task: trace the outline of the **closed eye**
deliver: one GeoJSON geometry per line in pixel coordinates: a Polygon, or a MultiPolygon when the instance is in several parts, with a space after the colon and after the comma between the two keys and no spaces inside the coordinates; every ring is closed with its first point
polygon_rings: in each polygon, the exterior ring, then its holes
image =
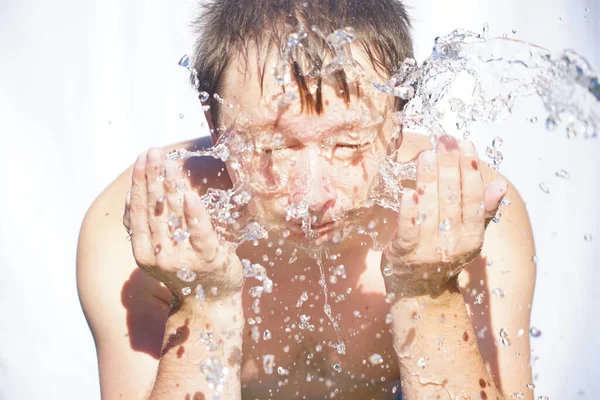
{"type": "Polygon", "coordinates": [[[367,143],[353,144],[348,144],[338,143],[336,144],[338,147],[352,149],[360,149],[364,148],[369,145],[368,141],[367,143]]]}

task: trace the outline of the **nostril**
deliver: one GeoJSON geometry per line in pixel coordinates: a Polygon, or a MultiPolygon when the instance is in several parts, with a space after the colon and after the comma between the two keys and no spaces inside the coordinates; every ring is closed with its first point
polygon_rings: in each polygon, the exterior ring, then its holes
{"type": "Polygon", "coordinates": [[[303,197],[302,193],[294,193],[292,196],[292,200],[294,203],[298,203],[302,202],[304,195],[303,197]]]}

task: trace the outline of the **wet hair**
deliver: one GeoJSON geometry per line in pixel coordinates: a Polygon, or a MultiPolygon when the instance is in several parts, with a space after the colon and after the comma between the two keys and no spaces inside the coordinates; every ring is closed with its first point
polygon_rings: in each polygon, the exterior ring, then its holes
{"type": "MultiPolygon", "coordinates": [[[[239,57],[244,62],[246,73],[250,72],[250,63],[254,63],[262,89],[266,73],[270,73],[272,67],[267,65],[268,56],[275,50],[279,53],[285,48],[289,34],[303,30],[309,34],[302,42],[304,62],[291,56],[291,77],[297,85],[303,112],[322,114],[323,109],[321,94],[321,77],[315,77],[317,88],[314,96],[309,89],[308,71],[303,71],[303,67],[310,68],[312,76],[322,68],[324,55],[333,55],[324,38],[311,32],[311,27],[315,26],[326,35],[340,28],[351,27],[355,29],[357,39],[353,44],[361,48],[367,56],[376,72],[388,79],[403,60],[414,57],[410,30],[410,21],[403,4],[398,0],[207,0],[201,7],[200,13],[194,24],[198,35],[193,54],[192,67],[196,74],[191,79],[196,82],[199,91],[222,94],[225,74],[232,61],[239,57]],[[254,49],[255,58],[249,56],[254,49]]],[[[346,75],[343,69],[333,73],[341,94],[348,105],[350,97],[346,75]]],[[[219,114],[219,103],[211,97],[209,101],[211,119],[217,126],[219,114]]],[[[401,109],[405,103],[397,99],[396,108],[401,109]]]]}

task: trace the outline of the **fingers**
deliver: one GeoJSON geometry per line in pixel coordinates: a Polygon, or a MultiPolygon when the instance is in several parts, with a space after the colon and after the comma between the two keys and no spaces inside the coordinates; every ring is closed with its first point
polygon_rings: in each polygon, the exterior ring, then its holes
{"type": "Polygon", "coordinates": [[[169,237],[169,228],[168,223],[169,213],[165,199],[164,170],[163,163],[166,157],[161,149],[157,148],[153,148],[148,151],[146,166],[147,188],[147,207],[148,219],[152,241],[155,246],[160,244],[163,248],[169,237]]]}
{"type": "Polygon", "coordinates": [[[408,188],[403,194],[401,200],[400,209],[397,222],[396,238],[393,242],[393,252],[398,255],[403,255],[413,251],[419,243],[420,236],[419,209],[419,197],[416,191],[408,188]]]}
{"type": "Polygon", "coordinates": [[[462,140],[459,146],[460,150],[460,162],[462,197],[462,219],[463,231],[467,239],[471,238],[476,241],[482,241],[485,230],[485,219],[484,210],[482,206],[484,197],[484,185],[479,165],[479,160],[474,146],[472,142],[468,140],[462,140]]]}
{"type": "Polygon", "coordinates": [[[146,167],[147,154],[144,151],[138,158],[134,165],[132,179],[132,185],[130,199],[129,215],[130,221],[130,228],[132,232],[132,246],[135,257],[140,263],[144,264],[149,263],[153,256],[148,222],[147,207],[146,167]]]}
{"type": "Polygon", "coordinates": [[[199,255],[209,262],[214,261],[217,255],[221,245],[216,233],[213,228],[208,213],[199,196],[194,190],[187,190],[184,195],[184,214],[188,230],[190,234],[189,238],[189,242],[199,255]]]}
{"type": "Polygon", "coordinates": [[[183,172],[178,168],[178,164],[172,160],[165,160],[164,164],[165,174],[165,180],[164,184],[166,192],[166,197],[168,204],[168,206],[174,215],[182,215],[183,211],[183,192],[185,189],[185,182],[183,172]]]}
{"type": "Polygon", "coordinates": [[[130,209],[131,197],[131,191],[128,191],[126,195],[125,205],[124,209],[123,218],[123,224],[128,231],[132,230],[131,229],[130,209]]]}
{"type": "Polygon", "coordinates": [[[438,139],[436,152],[438,159],[439,225],[439,231],[443,233],[440,237],[440,244],[442,248],[449,249],[453,247],[452,243],[448,243],[457,233],[460,228],[462,220],[461,191],[461,180],[458,145],[456,139],[447,135],[443,135],[438,139]]]}
{"type": "Polygon", "coordinates": [[[499,207],[502,200],[507,192],[507,182],[503,180],[497,180],[488,184],[485,188],[485,197],[484,201],[485,213],[485,218],[488,223],[490,219],[494,217],[499,207]]]}
{"type": "Polygon", "coordinates": [[[439,212],[438,207],[438,176],[437,159],[434,151],[427,150],[420,153],[417,160],[416,185],[419,198],[419,203],[420,215],[418,215],[420,226],[420,240],[424,245],[437,243],[438,237],[439,212]]]}

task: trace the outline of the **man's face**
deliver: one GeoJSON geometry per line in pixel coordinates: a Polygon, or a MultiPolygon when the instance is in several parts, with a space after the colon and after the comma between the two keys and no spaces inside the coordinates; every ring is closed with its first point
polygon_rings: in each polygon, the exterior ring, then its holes
{"type": "MultiPolygon", "coordinates": [[[[245,65],[232,65],[226,73],[224,92],[219,94],[235,108],[222,107],[221,125],[231,130],[236,143],[244,143],[244,154],[233,155],[240,163],[227,163],[232,179],[244,179],[252,195],[250,206],[252,215],[268,229],[281,232],[293,242],[310,246],[318,246],[331,242],[336,243],[345,239],[369,206],[368,195],[386,154],[390,153],[390,141],[399,128],[394,126],[393,101],[387,96],[369,89],[369,85],[353,80],[348,81],[350,100],[348,105],[340,91],[340,85],[333,75],[324,78],[321,86],[323,110],[321,114],[302,112],[297,87],[293,81],[284,92],[270,72],[270,66],[275,65],[275,57],[268,63],[262,90],[256,70],[246,71],[245,65]],[[282,105],[291,93],[295,94],[295,101],[282,105]]],[[[354,57],[372,77],[382,81],[373,70],[369,61],[360,57],[355,50],[354,57]]],[[[309,91],[316,97],[316,84],[308,83],[309,91]]]]}

